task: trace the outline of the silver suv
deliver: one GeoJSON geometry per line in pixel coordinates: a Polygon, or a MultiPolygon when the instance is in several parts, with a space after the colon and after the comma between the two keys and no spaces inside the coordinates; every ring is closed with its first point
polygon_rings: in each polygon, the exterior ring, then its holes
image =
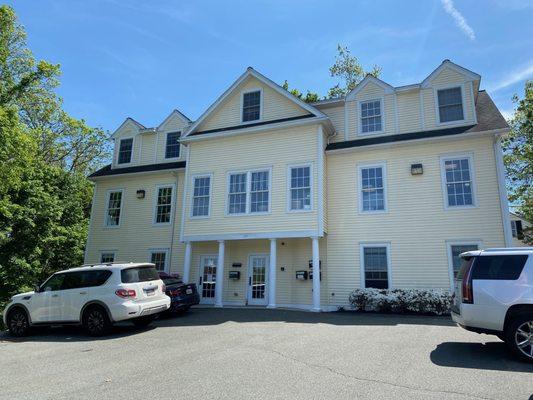
{"type": "Polygon", "coordinates": [[[463,262],[455,281],[454,296],[452,307],[452,317],[455,322],[467,330],[479,333],[494,334],[504,341],[512,352],[521,359],[533,363],[533,247],[527,248],[514,248],[492,249],[465,252],[461,254],[463,262]]]}

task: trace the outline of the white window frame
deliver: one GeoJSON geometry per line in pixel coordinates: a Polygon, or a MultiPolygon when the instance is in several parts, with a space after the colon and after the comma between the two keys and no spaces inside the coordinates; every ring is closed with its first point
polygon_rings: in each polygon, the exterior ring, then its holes
{"type": "Polygon", "coordinates": [[[510,221],[511,225],[511,231],[512,237],[518,239],[518,235],[517,222],[516,220],[512,220],[510,221]]]}
{"type": "Polygon", "coordinates": [[[472,152],[467,153],[463,153],[447,154],[440,156],[441,182],[441,186],[445,210],[457,210],[473,208],[477,208],[476,178],[475,173],[474,156],[472,152]],[[472,190],[472,204],[470,205],[450,206],[448,203],[448,196],[446,179],[445,168],[445,161],[453,160],[455,159],[468,159],[472,190]]]}
{"type": "Polygon", "coordinates": [[[225,212],[225,216],[230,217],[253,215],[251,216],[260,215],[266,215],[271,214],[271,206],[272,202],[271,198],[272,194],[272,168],[270,165],[269,167],[228,171],[226,174],[226,191],[225,212]],[[253,172],[268,172],[268,183],[269,187],[268,194],[268,211],[262,212],[251,212],[251,177],[253,172]],[[229,209],[230,201],[229,203],[230,187],[230,176],[234,174],[246,174],[246,211],[243,213],[229,213],[229,209]]]}
{"type": "Polygon", "coordinates": [[[364,163],[357,165],[357,193],[359,208],[358,206],[359,214],[381,214],[388,213],[388,202],[387,198],[388,194],[387,185],[388,187],[387,176],[387,166],[385,160],[380,162],[364,163]],[[384,201],[384,210],[372,210],[364,211],[363,208],[362,183],[362,170],[369,168],[382,168],[383,189],[384,201]]]}
{"type": "Polygon", "coordinates": [[[162,272],[169,273],[169,268],[170,262],[169,258],[170,250],[169,248],[150,248],[149,251],[148,258],[148,262],[151,263],[152,255],[155,253],[165,253],[165,265],[163,271],[159,271],[157,272],[162,272]]]}
{"type": "Polygon", "coordinates": [[[358,129],[357,134],[360,136],[365,136],[383,134],[385,131],[385,118],[384,101],[384,97],[378,97],[380,98],[364,99],[357,101],[358,113],[358,129]],[[368,102],[374,102],[379,100],[380,104],[381,118],[381,131],[363,132],[362,125],[362,104],[368,102]]]}
{"type": "Polygon", "coordinates": [[[122,223],[124,217],[123,208],[124,210],[125,190],[122,188],[117,188],[115,189],[108,189],[106,192],[106,199],[104,217],[104,228],[109,229],[115,229],[120,227],[122,223]],[[119,223],[116,225],[108,225],[108,221],[109,203],[111,193],[115,193],[116,192],[121,192],[120,214],[119,219],[119,223]]]}
{"type": "Polygon", "coordinates": [[[117,256],[116,258],[117,252],[116,250],[102,250],[99,252],[100,254],[99,262],[102,263],[103,263],[102,258],[104,254],[113,254],[113,262],[116,262],[117,260],[117,256]]]}
{"type": "Polygon", "coordinates": [[[119,138],[118,142],[118,147],[116,148],[116,152],[115,165],[120,166],[127,166],[132,164],[134,160],[135,140],[135,136],[130,136],[126,137],[123,137],[119,138]],[[132,145],[130,161],[127,163],[119,163],[119,158],[121,142],[124,140],[129,140],[127,139],[132,139],[132,145]]]}
{"type": "Polygon", "coordinates": [[[213,173],[205,173],[201,174],[198,174],[191,176],[190,187],[191,187],[190,194],[190,206],[189,219],[203,219],[211,217],[211,213],[213,194],[213,173]],[[195,216],[193,214],[194,198],[194,194],[195,180],[198,178],[205,178],[210,177],[209,194],[209,200],[208,213],[207,215],[195,216]]]}
{"type": "Polygon", "coordinates": [[[241,123],[241,124],[245,125],[260,122],[263,120],[263,106],[264,102],[263,89],[261,88],[252,88],[241,92],[239,112],[240,112],[240,116],[239,119],[241,123]],[[248,93],[253,93],[254,92],[260,92],[260,100],[259,115],[259,119],[250,121],[243,121],[244,95],[248,93]]]}
{"type": "Polygon", "coordinates": [[[364,249],[368,247],[385,247],[387,254],[387,270],[388,290],[393,289],[392,280],[391,250],[391,242],[359,242],[360,260],[360,288],[366,288],[366,283],[364,261],[364,249]]]}
{"type": "Polygon", "coordinates": [[[174,219],[176,190],[176,185],[172,183],[173,184],[159,184],[155,186],[154,196],[153,201],[153,213],[152,224],[156,226],[167,226],[172,224],[174,219]],[[158,197],[159,190],[163,188],[172,188],[171,197],[170,222],[157,222],[158,197]]]}
{"type": "Polygon", "coordinates": [[[435,106],[435,110],[436,114],[435,119],[437,125],[446,125],[463,124],[466,120],[467,117],[465,105],[466,100],[465,99],[465,93],[464,86],[461,82],[460,84],[433,87],[434,100],[435,106]],[[459,120],[441,122],[440,117],[438,97],[438,91],[442,90],[451,89],[455,88],[459,88],[461,92],[461,96],[463,115],[463,119],[459,120]]]}
{"type": "Polygon", "coordinates": [[[308,213],[314,211],[314,181],[313,177],[314,173],[314,166],[312,162],[306,162],[308,163],[295,164],[291,164],[287,166],[287,209],[287,213],[308,213]],[[291,195],[292,183],[292,169],[297,168],[302,168],[307,166],[310,170],[310,209],[292,209],[292,199],[291,195]]]}
{"type": "Polygon", "coordinates": [[[452,246],[468,246],[470,245],[478,247],[478,251],[482,249],[482,240],[478,239],[466,239],[462,240],[446,240],[446,247],[448,262],[448,271],[451,291],[454,289],[454,280],[453,265],[452,246]]]}
{"type": "Polygon", "coordinates": [[[179,145],[179,155],[176,157],[166,157],[167,144],[168,140],[168,135],[171,134],[176,133],[179,135],[179,139],[181,139],[182,133],[182,131],[170,131],[165,133],[164,159],[167,160],[176,160],[181,158],[183,149],[179,140],[178,143],[179,141],[178,147],[179,145]]]}

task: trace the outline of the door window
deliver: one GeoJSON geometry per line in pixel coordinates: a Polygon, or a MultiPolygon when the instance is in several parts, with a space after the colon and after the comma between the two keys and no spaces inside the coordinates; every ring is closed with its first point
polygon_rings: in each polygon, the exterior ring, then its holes
{"type": "Polygon", "coordinates": [[[62,289],[63,282],[65,277],[65,274],[61,273],[62,274],[56,274],[50,277],[41,287],[41,291],[57,291],[62,289]]]}
{"type": "Polygon", "coordinates": [[[213,257],[206,257],[203,262],[201,274],[202,276],[202,298],[215,298],[216,276],[216,272],[217,258],[213,257]]]}
{"type": "Polygon", "coordinates": [[[266,273],[266,257],[252,257],[251,285],[251,295],[252,299],[265,299],[266,273]]]}

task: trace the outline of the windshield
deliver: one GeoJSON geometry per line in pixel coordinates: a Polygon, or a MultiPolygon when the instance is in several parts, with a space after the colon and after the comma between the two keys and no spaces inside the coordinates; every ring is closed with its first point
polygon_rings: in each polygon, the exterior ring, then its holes
{"type": "Polygon", "coordinates": [[[157,271],[155,267],[151,266],[143,266],[141,267],[128,268],[121,271],[121,279],[122,283],[135,283],[156,280],[160,279],[157,271]]]}

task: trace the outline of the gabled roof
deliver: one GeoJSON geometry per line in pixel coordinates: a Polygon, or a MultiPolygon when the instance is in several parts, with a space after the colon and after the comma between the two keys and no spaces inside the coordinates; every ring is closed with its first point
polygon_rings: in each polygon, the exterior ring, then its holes
{"type": "Polygon", "coordinates": [[[220,104],[231,94],[232,94],[237,87],[249,77],[253,77],[280,94],[315,116],[327,118],[327,116],[311,105],[305,102],[293,95],[271,80],[251,67],[248,67],[246,71],[208,108],[192,125],[184,136],[185,137],[194,132],[197,127],[213,112],[217,109],[220,104]]]}
{"type": "Polygon", "coordinates": [[[157,127],[157,129],[159,129],[165,124],[173,117],[176,116],[186,124],[191,124],[192,122],[191,120],[177,109],[174,109],[157,127]]]}
{"type": "Polygon", "coordinates": [[[453,70],[461,74],[466,75],[469,79],[474,80],[480,80],[482,76],[454,63],[447,59],[446,59],[427,77],[421,82],[421,87],[428,87],[433,79],[444,69],[448,68],[453,70]]]}
{"type": "Polygon", "coordinates": [[[144,129],[146,129],[146,127],[132,118],[131,117],[127,117],[123,123],[115,130],[111,136],[111,138],[114,138],[117,133],[118,132],[126,125],[131,123],[135,125],[139,130],[144,129]]]}
{"type": "Polygon", "coordinates": [[[394,87],[379,79],[369,74],[367,74],[363,80],[357,84],[357,86],[349,92],[346,96],[346,102],[354,99],[356,95],[370,83],[373,83],[380,87],[384,90],[386,94],[390,94],[394,93],[394,87]]]}

